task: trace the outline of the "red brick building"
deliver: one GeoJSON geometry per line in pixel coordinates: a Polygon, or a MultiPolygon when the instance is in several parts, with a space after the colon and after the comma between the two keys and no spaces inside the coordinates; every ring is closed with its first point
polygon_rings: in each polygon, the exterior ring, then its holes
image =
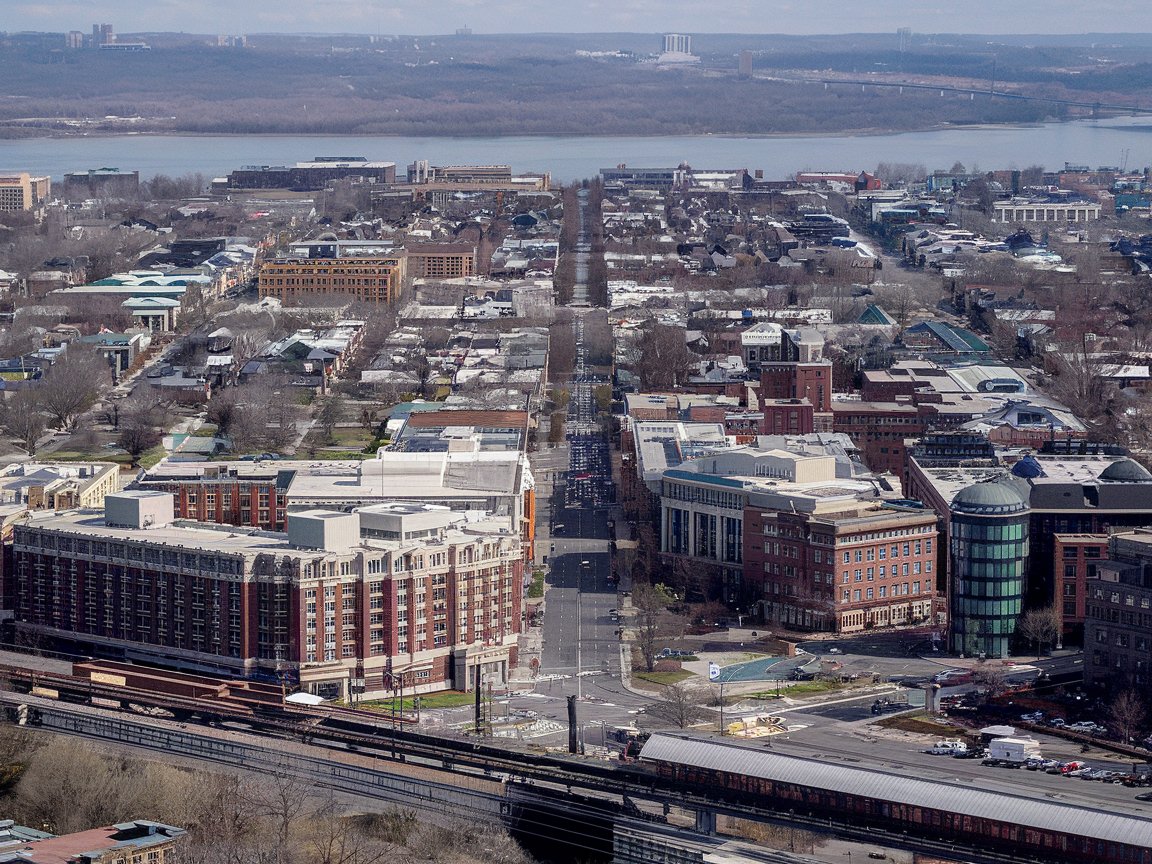
{"type": "Polygon", "coordinates": [[[779,400],[766,400],[761,403],[762,419],[760,433],[766,435],[785,435],[808,434],[815,431],[814,414],[814,407],[808,399],[783,399],[779,400]]]}
{"type": "Polygon", "coordinates": [[[946,609],[945,597],[937,594],[936,573],[937,518],[934,511],[901,507],[874,501],[848,501],[829,512],[806,512],[749,506],[744,513],[744,587],[760,584],[765,620],[802,630],[826,630],[843,633],[932,622],[946,609]]]}
{"type": "Polygon", "coordinates": [[[1054,535],[1054,545],[1052,565],[1054,602],[1058,604],[1063,616],[1063,632],[1077,642],[1084,626],[1088,596],[1089,581],[1099,578],[1098,567],[1099,563],[1109,559],[1108,534],[1067,534],[1059,533],[1054,535]]]}

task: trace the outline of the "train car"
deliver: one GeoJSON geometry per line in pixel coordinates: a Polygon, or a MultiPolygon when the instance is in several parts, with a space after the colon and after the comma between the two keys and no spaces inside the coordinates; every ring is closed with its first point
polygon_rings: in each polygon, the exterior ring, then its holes
{"type": "Polygon", "coordinates": [[[989,851],[1085,864],[1152,864],[1152,821],[1134,816],[857,767],[845,766],[686,735],[654,734],[644,746],[640,760],[663,777],[705,796],[769,810],[785,810],[855,827],[868,826],[894,834],[902,832],[934,841],[942,839],[989,851]]]}

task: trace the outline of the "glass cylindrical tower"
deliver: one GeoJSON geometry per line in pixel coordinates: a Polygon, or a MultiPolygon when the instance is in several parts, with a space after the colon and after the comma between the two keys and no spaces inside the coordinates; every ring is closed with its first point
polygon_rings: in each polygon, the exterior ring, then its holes
{"type": "Polygon", "coordinates": [[[958,492],[951,505],[950,529],[951,591],[950,643],[952,650],[969,656],[1007,657],[1023,606],[1029,549],[1029,509],[1027,501],[1011,479],[1003,479],[971,485],[958,492]]]}

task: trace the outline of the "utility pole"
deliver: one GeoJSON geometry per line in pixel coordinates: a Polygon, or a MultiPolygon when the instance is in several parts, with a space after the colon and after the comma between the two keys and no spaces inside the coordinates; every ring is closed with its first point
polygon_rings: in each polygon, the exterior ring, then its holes
{"type": "Polygon", "coordinates": [[[580,674],[582,670],[582,597],[581,587],[578,580],[577,592],[577,602],[576,606],[577,616],[576,664],[576,672],[577,700],[582,700],[582,678],[580,674]]]}
{"type": "Polygon", "coordinates": [[[479,737],[481,730],[481,691],[482,687],[481,676],[481,665],[477,662],[474,681],[474,714],[475,734],[479,737]]]}

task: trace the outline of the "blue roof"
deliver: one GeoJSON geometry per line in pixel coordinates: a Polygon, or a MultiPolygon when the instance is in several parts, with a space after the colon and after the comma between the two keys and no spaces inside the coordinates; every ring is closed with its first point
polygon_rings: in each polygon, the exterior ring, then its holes
{"type": "Polygon", "coordinates": [[[711,484],[730,488],[743,489],[746,484],[743,480],[676,469],[671,469],[664,472],[664,478],[678,479],[711,484]]]}

